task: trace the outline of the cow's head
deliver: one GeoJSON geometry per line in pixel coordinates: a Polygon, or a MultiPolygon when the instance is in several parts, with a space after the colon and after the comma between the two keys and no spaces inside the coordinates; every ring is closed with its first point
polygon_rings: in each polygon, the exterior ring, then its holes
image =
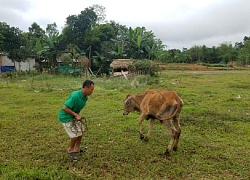
{"type": "Polygon", "coordinates": [[[125,99],[124,104],[124,110],[123,115],[128,115],[129,113],[134,111],[134,105],[132,99],[132,95],[128,94],[125,99]]]}

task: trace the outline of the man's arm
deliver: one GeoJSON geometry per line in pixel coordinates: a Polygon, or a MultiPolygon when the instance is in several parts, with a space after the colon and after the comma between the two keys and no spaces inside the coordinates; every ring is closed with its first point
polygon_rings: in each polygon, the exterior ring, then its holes
{"type": "Polygon", "coordinates": [[[67,113],[70,114],[76,118],[77,120],[81,120],[81,116],[78,114],[74,112],[68,107],[64,105],[62,109],[67,113]]]}

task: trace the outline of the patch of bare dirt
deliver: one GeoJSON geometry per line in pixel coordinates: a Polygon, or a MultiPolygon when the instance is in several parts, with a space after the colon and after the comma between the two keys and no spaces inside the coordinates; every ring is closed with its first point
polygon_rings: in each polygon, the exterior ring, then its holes
{"type": "Polygon", "coordinates": [[[197,64],[185,64],[179,63],[163,64],[159,63],[157,64],[161,69],[168,70],[217,70],[222,68],[214,67],[209,67],[197,64]]]}

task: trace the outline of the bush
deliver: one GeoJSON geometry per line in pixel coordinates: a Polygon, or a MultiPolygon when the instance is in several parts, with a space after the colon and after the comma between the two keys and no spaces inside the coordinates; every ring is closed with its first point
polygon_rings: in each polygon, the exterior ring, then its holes
{"type": "Polygon", "coordinates": [[[142,71],[144,73],[142,74],[148,75],[148,74],[153,77],[158,75],[159,68],[155,65],[154,66],[153,61],[145,59],[143,60],[133,60],[131,66],[130,64],[129,70],[130,68],[132,72],[142,71]]]}

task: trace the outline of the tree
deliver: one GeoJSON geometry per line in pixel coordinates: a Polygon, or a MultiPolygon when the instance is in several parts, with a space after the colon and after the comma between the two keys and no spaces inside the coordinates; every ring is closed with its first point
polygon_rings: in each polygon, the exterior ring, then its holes
{"type": "Polygon", "coordinates": [[[97,17],[96,19],[96,23],[99,24],[103,23],[106,19],[106,8],[100,5],[96,4],[90,7],[91,8],[92,8],[95,13],[97,17]]]}
{"type": "Polygon", "coordinates": [[[22,31],[18,28],[14,27],[10,27],[7,23],[3,22],[0,22],[0,51],[8,53],[9,52],[15,49],[20,49],[20,47],[25,45],[24,43],[23,45],[24,37],[22,35],[22,31]]]}
{"type": "MultiPolygon", "coordinates": [[[[14,63],[14,64],[22,62],[24,62],[31,56],[30,51],[27,47],[26,49],[26,46],[20,46],[19,49],[15,49],[11,50],[8,54],[8,56],[14,63]]],[[[24,41],[23,44],[25,44],[24,41]]],[[[20,72],[20,67],[19,70],[20,72]]]]}
{"type": "Polygon", "coordinates": [[[97,20],[97,16],[93,8],[89,7],[91,8],[87,8],[79,14],[77,15],[71,15],[66,18],[66,25],[62,32],[64,45],[73,44],[77,45],[80,49],[85,49],[90,45],[84,46],[84,41],[86,37],[86,31],[88,30],[92,30],[92,29],[95,25],[97,20]]]}
{"type": "Polygon", "coordinates": [[[146,44],[145,42],[145,49],[147,53],[146,59],[147,58],[151,60],[153,60],[157,59],[158,61],[157,56],[158,53],[159,55],[159,52],[163,52],[163,50],[165,47],[160,39],[155,39],[153,43],[148,43],[146,44]]]}
{"type": "Polygon", "coordinates": [[[10,26],[8,24],[4,22],[0,22],[0,52],[7,52],[11,49],[11,45],[9,41],[7,40],[10,38],[14,35],[12,31],[11,30],[10,26]]]}
{"type": "Polygon", "coordinates": [[[207,63],[209,63],[209,59],[208,56],[209,58],[208,54],[208,50],[209,52],[208,47],[205,46],[207,45],[203,45],[202,47],[201,45],[201,61],[207,63]]]}
{"type": "Polygon", "coordinates": [[[250,40],[246,40],[244,43],[244,46],[240,51],[238,56],[238,60],[239,64],[243,65],[248,64],[250,64],[250,40]]]}
{"type": "Polygon", "coordinates": [[[125,26],[120,24],[113,21],[110,21],[110,24],[111,26],[114,30],[114,34],[115,34],[113,38],[111,38],[110,44],[112,45],[110,46],[112,50],[109,52],[112,56],[114,58],[119,58],[128,57],[128,48],[129,44],[128,37],[128,33],[129,29],[125,26]]]}
{"type": "Polygon", "coordinates": [[[178,49],[172,49],[168,50],[170,57],[171,61],[170,59],[170,62],[178,62],[178,57],[180,53],[181,55],[181,51],[178,49]]]}
{"type": "Polygon", "coordinates": [[[234,47],[236,50],[240,50],[244,47],[244,43],[240,42],[236,42],[234,47]]]}
{"type": "Polygon", "coordinates": [[[58,31],[56,23],[55,22],[51,24],[47,24],[46,30],[46,34],[48,35],[59,34],[59,31],[58,31]]]}
{"type": "Polygon", "coordinates": [[[27,58],[31,56],[31,53],[29,49],[28,48],[27,38],[25,37],[23,32],[18,28],[14,27],[10,27],[7,23],[3,22],[1,23],[0,24],[0,52],[3,52],[7,54],[8,56],[14,63],[19,62],[25,61],[27,58]]]}
{"type": "Polygon", "coordinates": [[[191,47],[188,51],[188,53],[192,60],[192,62],[199,62],[201,59],[201,46],[195,46],[191,47]]]}
{"type": "Polygon", "coordinates": [[[96,69],[94,69],[98,71],[97,72],[96,74],[102,74],[104,73],[108,75],[109,73],[109,71],[110,67],[109,69],[110,62],[104,55],[97,52],[95,52],[96,54],[96,56],[94,56],[95,61],[94,62],[94,66],[99,68],[98,69],[98,70],[96,69]]]}
{"type": "Polygon", "coordinates": [[[57,57],[62,54],[62,49],[66,49],[65,48],[60,46],[60,41],[62,37],[57,30],[55,30],[56,25],[54,24],[52,25],[48,25],[46,29],[47,33],[44,35],[42,40],[43,48],[41,52],[39,53],[43,53],[46,58],[48,61],[48,65],[51,70],[55,72],[57,65],[57,57]]]}
{"type": "Polygon", "coordinates": [[[43,56],[43,51],[42,51],[43,49],[41,41],[41,39],[37,39],[36,44],[33,50],[35,53],[35,59],[39,60],[38,61],[38,67],[37,67],[40,73],[41,72],[42,72],[41,60],[43,56]]]}
{"type": "Polygon", "coordinates": [[[233,44],[229,43],[226,42],[221,44],[220,45],[218,48],[218,53],[219,57],[223,62],[227,64],[230,61],[235,60],[234,54],[235,50],[232,45],[233,44]]]}
{"type": "Polygon", "coordinates": [[[170,51],[164,50],[163,51],[159,51],[155,54],[155,58],[159,61],[167,63],[171,62],[171,56],[169,52],[170,51]]]}
{"type": "Polygon", "coordinates": [[[29,45],[29,46],[31,49],[34,48],[38,39],[42,39],[45,34],[45,31],[35,22],[30,25],[32,26],[28,28],[29,30],[30,31],[26,33],[29,45]]]}
{"type": "Polygon", "coordinates": [[[249,40],[250,40],[250,37],[244,36],[243,41],[244,39],[244,43],[249,40]]]}
{"type": "Polygon", "coordinates": [[[142,59],[144,51],[143,50],[142,45],[142,41],[144,33],[145,29],[146,31],[145,27],[137,27],[134,29],[133,30],[130,26],[129,30],[129,34],[128,39],[129,37],[130,50],[130,54],[133,58],[138,59],[142,59]]]}
{"type": "Polygon", "coordinates": [[[207,62],[212,63],[219,63],[220,62],[219,53],[219,49],[217,47],[213,46],[213,47],[208,49],[208,59],[209,61],[207,62]]]}
{"type": "MultiPolygon", "coordinates": [[[[115,36],[115,32],[113,28],[110,24],[106,23],[108,24],[102,24],[98,25],[94,28],[91,30],[87,30],[86,32],[86,36],[84,42],[84,47],[88,47],[91,46],[92,56],[95,55],[94,52],[101,52],[102,47],[105,42],[110,42],[110,39],[113,39],[115,36]]],[[[109,52],[103,52],[103,56],[105,54],[106,58],[109,52]]],[[[111,51],[111,50],[112,49],[108,50],[111,51]]]]}

